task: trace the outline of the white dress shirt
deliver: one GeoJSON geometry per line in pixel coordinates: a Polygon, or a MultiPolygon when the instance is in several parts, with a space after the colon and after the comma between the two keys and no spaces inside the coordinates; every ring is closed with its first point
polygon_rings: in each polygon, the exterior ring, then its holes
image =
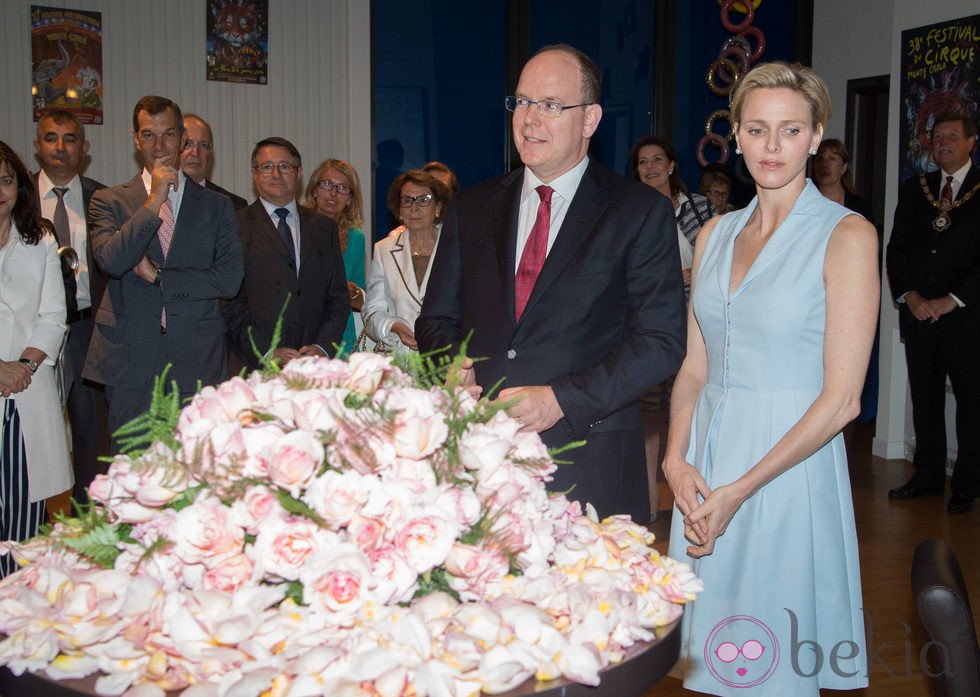
{"type": "MultiPolygon", "coordinates": [[[[575,167],[548,183],[553,190],[551,201],[551,212],[547,252],[550,252],[568,210],[569,205],[577,190],[583,176],[588,166],[589,159],[587,155],[575,167]]],[[[516,275],[524,249],[535,221],[540,200],[536,188],[544,183],[529,168],[525,168],[525,173],[521,198],[514,270],[516,275]]]]}
{"type": "MultiPolygon", "coordinates": [[[[64,186],[68,189],[63,198],[68,217],[70,233],[70,245],[78,254],[78,266],[75,271],[77,308],[81,311],[92,306],[90,287],[87,246],[87,233],[81,177],[77,174],[64,186]]],[[[40,198],[41,213],[44,218],[53,221],[58,199],[54,191],[55,185],[42,168],[38,175],[38,191],[40,198]]]]}

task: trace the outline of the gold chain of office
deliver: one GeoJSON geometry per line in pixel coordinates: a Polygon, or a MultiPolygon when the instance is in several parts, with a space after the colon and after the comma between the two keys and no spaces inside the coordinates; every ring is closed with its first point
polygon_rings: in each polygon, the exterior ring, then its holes
{"type": "Polygon", "coordinates": [[[921,173],[919,176],[920,184],[930,204],[940,212],[932,222],[933,229],[938,233],[945,231],[951,224],[950,211],[958,207],[969,200],[980,188],[980,183],[976,184],[968,193],[958,199],[955,203],[949,204],[944,204],[936,200],[928,186],[925,175],[921,173]]]}

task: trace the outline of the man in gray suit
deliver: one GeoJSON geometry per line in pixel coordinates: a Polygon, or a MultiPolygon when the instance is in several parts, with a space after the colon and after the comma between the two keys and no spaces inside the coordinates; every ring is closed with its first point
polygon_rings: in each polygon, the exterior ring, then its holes
{"type": "Polygon", "coordinates": [[[92,228],[86,214],[93,192],[106,188],[102,184],[79,173],[90,146],[85,137],[84,127],[73,113],[59,108],[45,113],[38,122],[34,144],[41,169],[34,177],[38,204],[41,215],[54,223],[60,247],[74,248],[78,265],[66,274],[66,296],[68,332],[61,359],[63,387],[71,430],[75,484],[72,496],[79,501],[87,501],[87,488],[99,470],[98,456],[108,453],[105,396],[100,386],[82,379],[81,374],[93,331],[93,309],[98,306],[106,286],[106,276],[94,261],[91,246],[92,228]]]}
{"type": "Polygon", "coordinates": [[[333,355],[342,338],[350,310],[348,291],[336,224],[326,216],[298,205],[295,198],[302,171],[300,153],[290,141],[276,136],[259,141],[251,156],[253,181],[260,198],[237,213],[245,259],[245,279],[238,296],[223,303],[232,347],[249,368],[257,368],[258,358],[251,342],[263,356],[269,351],[276,322],[289,296],[283,320],[281,340],[273,355],[282,363],[306,355],[333,355]]]}
{"type": "Polygon", "coordinates": [[[192,396],[199,383],[214,384],[227,377],[227,352],[219,299],[235,295],[243,278],[243,264],[239,230],[230,199],[191,182],[179,169],[179,151],[184,138],[180,108],[164,97],[145,96],[134,107],[132,137],[145,165],[141,173],[126,183],[95,193],[90,206],[94,257],[109,276],[107,291],[95,315],[95,328],[83,375],[106,386],[110,432],[146,411],[150,402],[153,379],[169,364],[173,366],[167,380],[176,380],[181,396],[192,396]]]}

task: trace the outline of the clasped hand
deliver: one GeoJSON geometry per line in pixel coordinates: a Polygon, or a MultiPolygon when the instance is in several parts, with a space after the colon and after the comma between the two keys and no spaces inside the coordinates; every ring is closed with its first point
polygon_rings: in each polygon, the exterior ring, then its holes
{"type": "Polygon", "coordinates": [[[27,389],[31,383],[32,374],[29,367],[25,364],[18,361],[0,361],[0,397],[9,397],[14,394],[21,392],[27,389]]]}
{"type": "Polygon", "coordinates": [[[732,485],[724,485],[712,490],[698,470],[684,460],[673,460],[669,458],[663,462],[663,470],[669,485],[675,496],[675,503],[683,515],[685,537],[691,544],[687,549],[687,553],[694,558],[701,558],[713,552],[717,538],[723,534],[743,501],[732,485]]]}
{"type": "Polygon", "coordinates": [[[950,294],[928,300],[915,291],[909,291],[905,297],[905,301],[912,315],[918,320],[933,323],[937,321],[944,315],[959,307],[950,294]]]}

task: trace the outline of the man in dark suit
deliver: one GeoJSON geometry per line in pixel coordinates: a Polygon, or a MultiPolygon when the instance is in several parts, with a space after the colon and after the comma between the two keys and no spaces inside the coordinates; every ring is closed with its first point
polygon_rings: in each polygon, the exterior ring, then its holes
{"type": "Polygon", "coordinates": [[[144,162],[143,172],[126,183],[95,193],[89,208],[94,256],[109,277],[107,291],[95,315],[95,329],[86,362],[84,376],[106,385],[110,432],[143,413],[149,405],[153,380],[169,363],[172,367],[167,380],[176,380],[181,396],[192,396],[199,382],[212,385],[226,378],[227,349],[219,299],[235,295],[242,281],[243,265],[238,226],[229,198],[192,183],[179,169],[179,151],[184,136],[179,106],[164,97],[148,96],[139,100],[133,112],[133,140],[144,162]]]}
{"type": "Polygon", "coordinates": [[[951,513],[969,513],[980,490],[980,365],[976,355],[980,342],[980,170],[970,161],[978,132],[973,118],[962,114],[946,113],[935,117],[932,133],[933,159],[941,170],[910,178],[901,189],[886,258],[888,280],[899,309],[900,332],[905,344],[915,432],[915,474],[908,483],[889,492],[890,500],[944,494],[947,452],[945,413],[947,375],[956,399],[957,456],[951,481],[951,496],[946,509],[951,513]]]}
{"type": "Polygon", "coordinates": [[[251,205],[237,213],[245,259],[245,280],[238,295],[223,304],[231,345],[248,368],[256,368],[259,360],[251,344],[264,356],[270,349],[275,325],[289,297],[283,321],[281,340],[273,355],[282,365],[294,358],[309,355],[332,356],[343,335],[349,312],[347,284],[336,224],[326,216],[297,205],[296,194],[302,175],[300,154],[292,142],[273,136],[257,143],[251,157],[253,180],[260,197],[251,205]]]}
{"type": "Polygon", "coordinates": [[[246,199],[224,189],[207,178],[212,166],[214,145],[212,129],[209,124],[200,117],[194,114],[185,114],[183,118],[184,132],[184,141],[182,145],[180,160],[181,169],[185,175],[198,184],[228,197],[237,211],[248,206],[246,199]]]}
{"type": "Polygon", "coordinates": [[[60,247],[69,247],[75,251],[77,265],[67,279],[68,332],[61,361],[63,386],[72,437],[73,466],[75,478],[73,497],[79,501],[87,501],[87,487],[100,470],[98,457],[108,453],[105,394],[100,386],[83,379],[81,375],[93,330],[93,308],[97,307],[106,287],[106,276],[94,261],[91,251],[91,228],[86,213],[92,194],[105,186],[79,173],[90,146],[79,118],[69,111],[59,109],[46,112],[38,122],[34,145],[41,168],[34,180],[41,215],[54,223],[60,247]]]}
{"type": "Polygon", "coordinates": [[[558,492],[576,486],[570,497],[593,504],[601,516],[625,512],[642,519],[649,515],[643,436],[638,398],[677,370],[684,356],[684,305],[675,220],[670,202],[652,189],[610,172],[586,156],[590,140],[601,118],[599,71],[591,59],[573,48],[562,45],[543,48],[524,66],[515,96],[505,102],[513,114],[513,136],[525,167],[458,193],[446,216],[423,307],[415,329],[421,351],[457,346],[472,331],[467,353],[478,360],[463,373],[464,381],[487,389],[503,381],[497,399],[517,401],[508,411],[552,447],[586,439],[586,445],[560,455],[573,464],[559,466],[550,488],[558,492]]]}

